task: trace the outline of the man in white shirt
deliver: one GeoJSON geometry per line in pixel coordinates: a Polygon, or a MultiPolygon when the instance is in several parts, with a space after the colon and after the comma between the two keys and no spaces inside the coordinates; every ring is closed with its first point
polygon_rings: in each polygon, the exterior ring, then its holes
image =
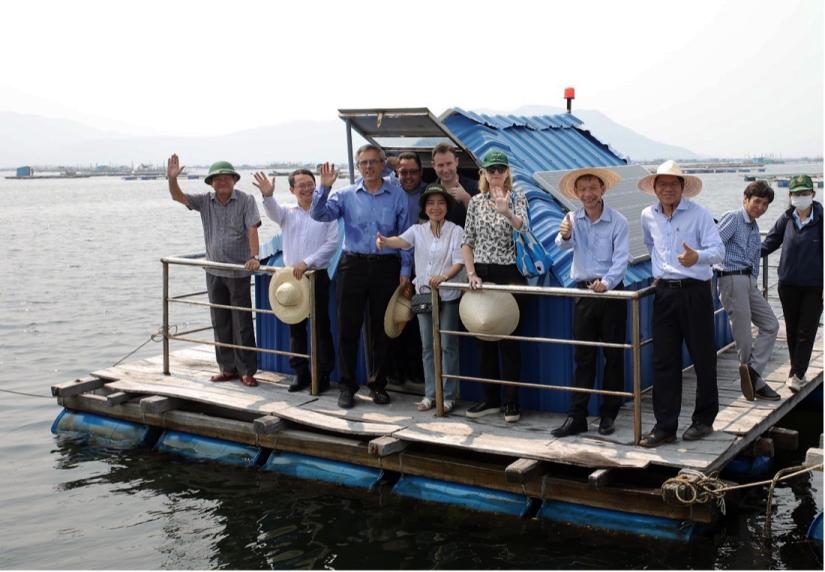
{"type": "MultiPolygon", "coordinates": [[[[329,376],[334,367],[334,350],[329,315],[330,278],[326,270],[337,248],[338,225],[336,221],[320,222],[311,218],[309,211],[316,184],[313,173],[305,169],[297,169],[288,176],[290,191],[297,199],[298,206],[286,207],[279,204],[274,197],[275,184],[262,171],[254,174],[254,184],[262,192],[264,209],[268,217],[281,226],[284,264],[292,267],[295,278],[300,279],[309,270],[315,270],[315,311],[317,330],[318,350],[319,392],[329,388],[329,376]]],[[[307,359],[291,356],[288,361],[296,373],[296,378],[288,388],[291,393],[310,386],[311,378],[307,359]]],[[[307,320],[290,326],[290,352],[307,354],[307,320]]]]}

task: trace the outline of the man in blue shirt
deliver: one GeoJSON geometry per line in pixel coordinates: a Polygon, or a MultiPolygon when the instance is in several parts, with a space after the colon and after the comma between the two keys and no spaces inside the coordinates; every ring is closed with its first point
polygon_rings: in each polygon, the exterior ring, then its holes
{"type": "Polygon", "coordinates": [[[640,191],[657,196],[659,202],[644,209],[641,215],[641,225],[645,244],[651,255],[651,265],[656,287],[652,319],[653,341],[653,403],[656,425],[640,442],[640,446],[651,447],[675,441],[682,398],[682,343],[686,344],[693,362],[697,381],[695,406],[691,425],[682,436],[686,440],[698,440],[713,432],[713,422],[718,412],[714,310],[711,289],[712,265],[723,261],[724,247],[711,214],[703,207],[688,199],[701,193],[702,183],[698,177],[683,174],[676,162],[667,161],[658,167],[657,173],[641,179],[638,184],[640,191]]]}
{"type": "MultiPolygon", "coordinates": [[[[573,262],[571,274],[578,288],[600,293],[610,290],[621,290],[629,258],[628,225],[626,218],[617,211],[605,205],[603,195],[621,179],[610,169],[596,168],[585,168],[569,172],[560,180],[560,189],[564,194],[581,202],[582,206],[564,217],[555,240],[556,245],[563,249],[573,249],[573,262]]],[[[627,309],[625,301],[583,297],[575,299],[574,339],[581,341],[601,341],[611,343],[625,343],[627,309]]],[[[587,409],[590,393],[573,392],[566,422],[551,432],[554,437],[563,437],[587,431],[587,409]]],[[[575,387],[592,390],[596,373],[597,347],[575,346],[575,387]]],[[[604,348],[605,363],[603,377],[603,389],[613,391],[624,391],[623,349],[604,348]]],[[[621,398],[608,396],[603,399],[600,412],[599,434],[608,435],[614,432],[614,421],[622,402],[621,398]]]]}
{"type": "Polygon", "coordinates": [[[355,159],[362,179],[330,196],[330,190],[338,175],[337,169],[326,162],[321,168],[321,183],[314,193],[310,213],[315,220],[324,221],[343,219],[345,233],[343,247],[344,253],[338,266],[336,292],[339,334],[340,395],[338,401],[339,408],[351,408],[354,404],[354,395],[358,389],[355,374],[359,335],[365,311],[369,310],[371,343],[373,365],[367,385],[374,403],[387,404],[391,400],[386,392],[385,364],[388,342],[383,326],[383,316],[396,286],[410,284],[411,253],[390,248],[378,249],[375,240],[378,233],[387,236],[395,236],[403,232],[407,219],[407,197],[399,187],[381,177],[386,158],[383,150],[368,143],[357,150],[355,159]]]}
{"type": "Polygon", "coordinates": [[[757,285],[759,270],[761,239],[757,219],[765,213],[774,197],[774,191],[766,181],[755,181],[745,188],[742,208],[724,214],[718,224],[719,234],[725,246],[724,262],[716,267],[717,283],[720,299],[728,315],[739,358],[740,388],[748,402],[756,399],[777,400],[781,397],[763,380],[762,375],[771,356],[779,329],[778,321],[769,304],[762,295],[757,285]],[[752,337],[751,322],[758,328],[757,337],[752,337]]]}

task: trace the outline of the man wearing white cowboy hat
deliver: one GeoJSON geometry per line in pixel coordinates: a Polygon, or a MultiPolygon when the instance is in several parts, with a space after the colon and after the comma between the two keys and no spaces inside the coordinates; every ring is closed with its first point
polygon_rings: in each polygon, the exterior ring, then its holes
{"type": "MultiPolygon", "coordinates": [[[[582,206],[564,217],[555,240],[557,247],[574,250],[571,274],[577,288],[588,289],[598,293],[623,289],[623,281],[629,259],[628,226],[626,218],[617,211],[605,205],[603,195],[621,179],[617,174],[607,168],[584,168],[569,172],[560,181],[560,190],[570,198],[579,200],[582,206]]],[[[583,297],[575,299],[574,336],[576,340],[624,343],[626,326],[627,310],[625,301],[583,297]]],[[[555,437],[563,437],[587,431],[587,409],[590,393],[573,392],[567,420],[552,432],[555,437]]],[[[596,374],[597,347],[575,346],[575,387],[592,389],[596,374]]],[[[613,391],[624,391],[624,373],[623,350],[603,348],[605,361],[603,377],[603,389],[613,391]]],[[[622,402],[618,397],[604,397],[601,404],[599,434],[608,435],[614,432],[614,421],[622,402]]]]}
{"type": "MultiPolygon", "coordinates": [[[[168,186],[172,199],[200,213],[204,230],[207,260],[217,262],[243,264],[246,271],[206,269],[207,289],[210,303],[240,307],[251,307],[250,272],[258,269],[259,240],[257,230],[261,223],[254,197],[233,188],[241,177],[227,161],[213,163],[204,182],[213,188],[213,192],[184,194],[176,180],[183,170],[177,155],[173,154],[167,162],[167,174],[168,186]]],[[[210,308],[215,341],[219,343],[255,347],[254,329],[251,312],[218,308],[210,308]]],[[[214,382],[224,382],[240,377],[243,384],[250,387],[256,386],[257,357],[254,350],[241,350],[215,345],[216,357],[221,372],[210,379],[214,382]]]]}
{"type": "MultiPolygon", "coordinates": [[[[338,227],[336,222],[320,222],[312,219],[309,212],[316,183],[314,174],[305,168],[292,171],[288,178],[290,191],[297,199],[299,205],[291,207],[281,206],[274,197],[275,185],[263,172],[254,173],[254,184],[262,192],[264,209],[269,218],[281,226],[284,264],[289,267],[292,277],[305,288],[308,299],[308,280],[302,280],[307,270],[315,270],[315,309],[317,348],[312,348],[312,352],[317,351],[319,380],[318,385],[320,393],[328,388],[330,374],[334,368],[334,349],[330,325],[329,312],[330,279],[326,269],[337,248],[338,227]]],[[[306,315],[295,321],[286,321],[278,314],[279,319],[290,324],[290,352],[306,354],[308,346],[307,339],[308,320],[306,315]]],[[[288,361],[296,373],[295,381],[288,387],[289,392],[300,391],[310,385],[311,375],[307,358],[291,356],[288,361]]],[[[279,303],[277,293],[273,307],[274,312],[287,311],[283,304],[279,303]]],[[[285,277],[280,280],[287,289],[290,281],[285,277]]],[[[277,274],[271,284],[277,281],[277,274]]]]}
{"type": "Polygon", "coordinates": [[[701,178],[683,174],[675,161],[667,161],[659,166],[656,173],[642,178],[637,185],[639,189],[658,198],[658,203],[645,208],[640,217],[645,244],[651,255],[652,270],[656,287],[652,318],[653,340],[653,402],[656,425],[639,443],[646,448],[675,441],[682,396],[682,345],[685,341],[693,362],[697,380],[696,399],[691,425],[683,434],[684,440],[698,440],[713,432],[713,423],[718,412],[718,393],[716,375],[716,356],[713,300],[711,290],[712,266],[723,261],[725,249],[710,211],[688,199],[699,194],[702,188],[701,178]]]}

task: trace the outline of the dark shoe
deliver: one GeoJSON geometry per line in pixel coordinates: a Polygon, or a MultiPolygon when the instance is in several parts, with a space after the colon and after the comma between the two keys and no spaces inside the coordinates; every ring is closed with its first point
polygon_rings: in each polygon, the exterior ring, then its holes
{"type": "Polygon", "coordinates": [[[514,423],[520,421],[520,408],[518,404],[513,402],[510,402],[505,405],[504,420],[509,423],[514,423]]]}
{"type": "Polygon", "coordinates": [[[739,364],[740,388],[747,401],[753,401],[754,397],[753,382],[751,378],[749,365],[745,364],[739,364]]]}
{"type": "Polygon", "coordinates": [[[683,434],[682,439],[688,441],[692,441],[701,439],[713,433],[713,427],[699,423],[694,423],[683,434]]]}
{"type": "Polygon", "coordinates": [[[755,391],[755,398],[763,400],[769,400],[773,401],[780,400],[780,395],[772,389],[766,384],[766,385],[759,389],[755,391]]]}
{"type": "Polygon", "coordinates": [[[676,435],[654,428],[650,433],[642,437],[639,444],[640,446],[648,448],[656,447],[663,444],[675,442],[676,440],[676,435]]]}
{"type": "Polygon", "coordinates": [[[479,418],[484,416],[498,413],[500,410],[500,404],[492,404],[485,402],[479,402],[466,410],[465,416],[469,418],[479,418]]]}
{"type": "Polygon", "coordinates": [[[318,384],[318,393],[320,394],[326,392],[330,387],[330,381],[329,374],[324,374],[321,378],[318,384]]]}
{"type": "Polygon", "coordinates": [[[244,375],[246,376],[242,376],[241,381],[242,384],[248,387],[254,387],[258,386],[258,383],[254,376],[248,375],[244,375]]]}
{"type": "Polygon", "coordinates": [[[586,420],[581,419],[577,419],[573,417],[568,417],[561,426],[551,431],[552,436],[560,438],[578,434],[588,430],[588,426],[586,420]]]}
{"type": "Polygon", "coordinates": [[[599,424],[598,433],[602,435],[609,435],[615,432],[615,419],[610,417],[602,417],[599,424]]]}
{"type": "Polygon", "coordinates": [[[345,409],[351,409],[354,405],[354,400],[353,391],[348,387],[341,387],[340,392],[337,403],[338,407],[345,409]]]}
{"type": "Polygon", "coordinates": [[[225,382],[230,381],[236,379],[240,377],[237,372],[233,373],[221,372],[222,373],[212,376],[210,379],[211,382],[225,382]]]}
{"type": "Polygon", "coordinates": [[[373,400],[373,403],[377,405],[385,405],[390,403],[390,398],[386,391],[382,388],[375,389],[370,389],[370,396],[373,400]]]}
{"type": "Polygon", "coordinates": [[[296,392],[304,389],[310,386],[310,379],[309,375],[298,374],[288,388],[288,392],[296,392]]]}

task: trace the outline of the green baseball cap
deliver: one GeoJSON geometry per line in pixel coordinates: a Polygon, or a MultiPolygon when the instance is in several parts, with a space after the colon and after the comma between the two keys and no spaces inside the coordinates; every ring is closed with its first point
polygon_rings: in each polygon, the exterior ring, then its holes
{"type": "Polygon", "coordinates": [[[791,193],[809,190],[813,190],[813,183],[811,178],[807,175],[797,175],[790,179],[789,184],[789,192],[791,193]]]}
{"type": "Polygon", "coordinates": [[[507,156],[504,152],[495,150],[491,150],[484,155],[483,160],[482,167],[486,169],[486,168],[498,165],[509,167],[509,161],[507,156]]]}
{"type": "Polygon", "coordinates": [[[235,170],[231,163],[224,161],[219,161],[212,164],[207,175],[203,181],[208,185],[210,185],[212,179],[215,175],[228,174],[232,175],[236,183],[240,179],[240,175],[235,170]]]}
{"type": "Polygon", "coordinates": [[[432,183],[426,187],[426,188],[419,198],[420,213],[419,218],[424,219],[428,219],[425,210],[426,201],[429,196],[439,194],[443,196],[447,204],[448,213],[455,204],[455,200],[443,186],[436,183],[432,183]]]}

